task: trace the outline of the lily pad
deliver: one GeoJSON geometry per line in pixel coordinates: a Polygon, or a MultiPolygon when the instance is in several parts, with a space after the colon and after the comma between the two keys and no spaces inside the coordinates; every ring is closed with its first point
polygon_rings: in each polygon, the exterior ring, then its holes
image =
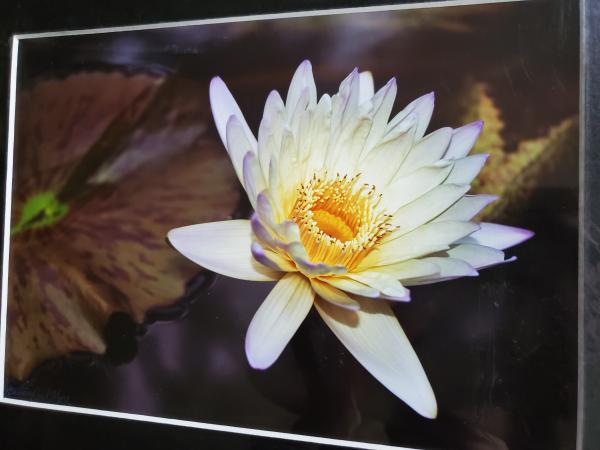
{"type": "Polygon", "coordinates": [[[167,230],[184,224],[226,219],[232,213],[238,202],[239,191],[237,179],[216,136],[206,134],[211,118],[207,106],[207,81],[196,81],[173,77],[131,76],[115,73],[80,73],[58,80],[40,81],[19,93],[17,100],[17,136],[15,150],[8,304],[7,373],[12,379],[23,380],[42,361],[76,351],[105,352],[103,329],[112,313],[124,312],[140,323],[149,309],[174,302],[183,294],[186,282],[199,270],[178,256],[165,241],[167,230]]]}

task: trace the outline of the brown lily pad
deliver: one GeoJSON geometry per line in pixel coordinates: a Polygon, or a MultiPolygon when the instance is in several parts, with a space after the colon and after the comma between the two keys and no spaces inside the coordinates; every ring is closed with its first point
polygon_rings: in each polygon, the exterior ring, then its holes
{"type": "Polygon", "coordinates": [[[176,301],[184,292],[185,284],[199,269],[178,256],[165,241],[166,232],[173,227],[227,218],[236,207],[239,196],[238,182],[220,142],[205,132],[211,123],[206,83],[173,77],[166,79],[142,75],[129,76],[119,73],[80,73],[61,80],[41,81],[20,92],[17,99],[17,137],[15,151],[7,326],[7,373],[12,379],[22,380],[42,361],[76,351],[105,352],[102,330],[112,313],[120,311],[130,314],[135,321],[143,322],[147,310],[176,301]]]}

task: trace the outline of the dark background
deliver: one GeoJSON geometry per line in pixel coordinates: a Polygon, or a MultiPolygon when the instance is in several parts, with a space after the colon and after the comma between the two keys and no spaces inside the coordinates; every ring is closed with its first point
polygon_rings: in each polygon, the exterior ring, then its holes
{"type": "MultiPolygon", "coordinates": [[[[147,424],[35,411],[16,408],[2,407],[7,419],[1,421],[0,427],[5,428],[0,446],[8,448],[52,448],[80,446],[98,448],[114,447],[124,448],[136,445],[154,448],[316,448],[314,445],[277,441],[147,424]],[[92,435],[96,436],[92,442],[87,438],[92,435]]],[[[3,19],[17,18],[16,24],[9,24],[3,29],[11,29],[19,32],[92,27],[241,14],[246,13],[280,11],[284,4],[263,5],[255,4],[255,11],[248,6],[242,8],[234,4],[201,6],[183,2],[178,3],[179,11],[160,10],[161,6],[146,2],[138,10],[134,3],[124,9],[122,2],[113,8],[104,3],[101,10],[92,12],[78,4],[70,5],[66,3],[39,4],[36,8],[15,3],[15,12],[6,14],[3,19]]],[[[543,420],[530,422],[531,412],[527,408],[536,409],[545,403],[559,409],[565,408],[570,421],[569,427],[573,427],[573,407],[575,393],[573,383],[576,352],[575,342],[571,339],[558,353],[547,355],[537,364],[538,369],[548,369],[560,372],[567,370],[566,379],[571,380],[567,390],[562,385],[554,398],[546,398],[548,383],[560,383],[560,375],[550,374],[549,380],[541,380],[539,389],[520,392],[518,386],[495,391],[488,385],[495,401],[503,401],[497,397],[510,392],[517,397],[507,400],[519,403],[526,424],[516,445],[509,448],[574,448],[557,446],[557,442],[570,441],[550,438],[544,442],[536,441],[536,435],[548,425],[543,420]],[[547,366],[549,360],[557,362],[557,366],[547,366]],[[560,392],[568,398],[560,398],[560,392]]],[[[462,437],[470,435],[467,427],[455,418],[441,422],[431,433],[430,446],[457,449],[462,437]],[[439,436],[451,436],[439,442],[439,436]]],[[[552,26],[557,27],[559,36],[572,35],[576,26],[577,10],[563,2],[560,7],[547,3],[551,10],[546,18],[552,26]]],[[[556,311],[551,323],[541,323],[541,327],[574,327],[577,312],[570,307],[567,311],[556,311]]],[[[422,423],[408,416],[408,421],[396,426],[398,434],[415,436],[427,431],[422,423]]],[[[510,276],[505,272],[488,275],[486,286],[488,290],[510,276]]],[[[497,316],[493,304],[479,305],[489,309],[479,313],[479,319],[492,320],[497,316]]],[[[315,7],[348,6],[354,3],[311,3],[315,7]]],[[[572,206],[576,198],[571,191],[563,201],[570,207],[569,215],[573,213],[572,206]]],[[[544,223],[544,218],[534,214],[527,223],[534,225],[544,223]]],[[[484,352],[477,358],[487,358],[485,353],[496,347],[488,345],[474,351],[484,352]]],[[[572,293],[574,278],[564,282],[563,288],[572,293]]],[[[562,245],[568,246],[576,242],[577,236],[570,235],[562,245]]],[[[514,346],[498,346],[499,351],[514,351],[514,346]]],[[[499,372],[512,373],[515,367],[498,368],[499,372]]],[[[535,261],[521,257],[521,263],[535,265],[535,261]]],[[[531,321],[537,315],[534,309],[526,318],[531,321]]],[[[293,3],[286,2],[286,10],[294,10],[293,3]]],[[[307,9],[309,3],[305,2],[295,8],[307,9]]],[[[558,242],[566,237],[559,233],[554,237],[558,242]]],[[[445,361],[445,365],[460,364],[456,361],[445,361]]],[[[425,287],[419,296],[428,297],[425,287]]],[[[85,372],[75,372],[75,376],[86,376],[85,372]]],[[[503,358],[493,355],[486,355],[494,360],[503,358]]],[[[535,385],[533,378],[526,386],[535,385]]],[[[537,198],[540,205],[544,203],[543,198],[537,198]]],[[[6,76],[8,70],[2,70],[2,76],[6,76]]],[[[526,332],[526,326],[520,332],[526,332]]],[[[442,347],[439,356],[443,355],[442,347]]]]}

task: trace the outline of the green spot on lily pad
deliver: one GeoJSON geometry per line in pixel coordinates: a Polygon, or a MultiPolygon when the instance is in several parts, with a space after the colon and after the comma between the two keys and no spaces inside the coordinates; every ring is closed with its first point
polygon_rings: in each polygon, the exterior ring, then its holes
{"type": "Polygon", "coordinates": [[[59,201],[54,192],[45,192],[34,195],[25,202],[19,221],[11,230],[12,235],[22,232],[29,229],[33,229],[51,226],[60,221],[67,213],[69,209],[68,205],[59,201]]]}

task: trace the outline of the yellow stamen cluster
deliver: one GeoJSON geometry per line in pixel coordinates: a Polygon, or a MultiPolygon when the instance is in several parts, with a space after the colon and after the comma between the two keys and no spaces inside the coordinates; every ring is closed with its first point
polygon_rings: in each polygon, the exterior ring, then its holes
{"type": "Polygon", "coordinates": [[[290,218],[298,224],[302,241],[312,262],[322,262],[333,265],[343,265],[349,269],[354,267],[392,227],[391,218],[380,206],[381,194],[376,194],[375,186],[359,183],[360,174],[352,177],[336,175],[335,178],[329,178],[326,172],[313,175],[313,177],[300,185],[295,203],[290,218]]]}

